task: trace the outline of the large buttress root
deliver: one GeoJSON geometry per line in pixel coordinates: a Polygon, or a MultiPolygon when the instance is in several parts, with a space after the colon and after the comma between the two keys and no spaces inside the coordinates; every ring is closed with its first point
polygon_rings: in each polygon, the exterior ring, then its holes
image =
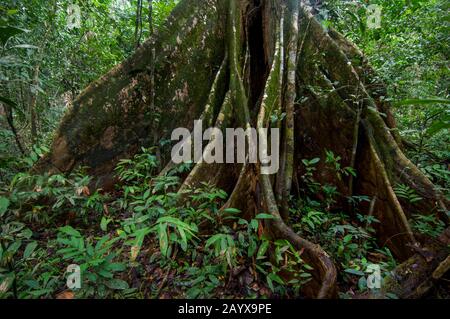
{"type": "MultiPolygon", "coordinates": [[[[410,260],[400,268],[419,262],[417,250],[432,249],[436,258],[419,279],[397,280],[393,291],[406,284],[414,292],[442,263],[449,254],[438,246],[431,246],[413,234],[408,221],[412,214],[440,214],[445,221],[447,204],[428,179],[403,154],[398,133],[389,103],[383,100],[385,88],[359,50],[336,31],[324,29],[300,0],[182,0],[154,40],[143,45],[133,56],[87,88],[76,100],[73,107],[64,118],[55,138],[50,154],[34,168],[42,172],[69,172],[77,166],[89,166],[101,185],[112,177],[115,165],[120,159],[130,157],[142,147],[156,145],[159,140],[169,138],[173,129],[184,126],[192,131],[195,120],[202,120],[204,129],[213,126],[223,131],[226,127],[258,128],[278,127],[282,131],[280,171],[274,176],[264,175],[264,165],[260,163],[231,164],[199,162],[181,184],[180,193],[208,181],[231,194],[224,208],[232,207],[241,209],[243,218],[252,218],[262,210],[275,218],[266,222],[265,232],[277,239],[285,239],[303,253],[302,258],[313,267],[313,278],[303,291],[308,297],[331,298],[337,296],[337,273],[331,257],[319,246],[300,237],[289,226],[289,197],[296,194],[291,190],[293,180],[300,180],[303,173],[302,159],[324,158],[325,150],[330,150],[342,158],[342,167],[352,166],[358,176],[338,177],[321,160],[315,179],[322,184],[336,185],[342,198],[336,204],[336,209],[346,209],[347,196],[368,195],[372,200],[370,205],[361,205],[360,210],[378,218],[381,222],[377,229],[377,236],[381,245],[387,245],[399,259],[410,260]],[[424,199],[412,206],[398,199],[393,189],[400,182],[415,190],[424,199]],[[150,65],[155,65],[155,87],[152,86],[150,65]],[[156,47],[155,61],[151,61],[153,41],[156,47]]],[[[163,153],[163,174],[167,174],[176,165],[163,153]]],[[[205,154],[215,146],[214,139],[206,144],[205,154]]],[[[248,137],[247,144],[254,142],[248,137]]]]}
{"type": "MultiPolygon", "coordinates": [[[[325,147],[332,150],[343,158],[344,165],[350,166],[355,163],[358,175],[355,181],[341,182],[340,193],[350,195],[367,195],[378,200],[375,205],[375,216],[382,222],[378,229],[378,233],[381,244],[387,244],[399,258],[405,259],[413,253],[408,246],[416,244],[407,219],[414,213],[430,214],[445,209],[445,205],[429,180],[406,158],[396,141],[395,136],[389,126],[395,127],[395,122],[388,116],[389,120],[384,120],[386,109],[389,109],[386,103],[380,103],[378,96],[367,88],[361,67],[369,68],[361,64],[356,66],[354,57],[361,54],[347,41],[343,41],[335,31],[328,33],[306,10],[302,10],[303,21],[309,21],[310,29],[303,48],[306,61],[301,61],[299,76],[303,75],[302,80],[301,93],[312,98],[301,107],[300,118],[302,122],[315,122],[315,127],[310,126],[300,130],[308,155],[319,158],[325,147]],[[412,208],[400,202],[393,191],[393,187],[400,183],[404,183],[417,191],[425,199],[422,204],[412,208]],[[358,138],[355,140],[355,125],[358,121],[362,124],[358,128],[358,138]],[[356,158],[353,152],[357,149],[356,158]],[[333,145],[336,140],[340,141],[333,145]]],[[[328,182],[331,177],[326,174],[317,176],[318,181],[328,182]]]]}
{"type": "Polygon", "coordinates": [[[450,229],[449,227],[438,240],[425,239],[422,248],[417,248],[415,254],[396,269],[386,281],[383,288],[383,293],[392,293],[403,299],[418,299],[426,296],[434,286],[450,269],[450,259],[449,255],[450,251],[449,247],[450,241],[450,229]]]}
{"type": "MultiPolygon", "coordinates": [[[[336,297],[337,292],[336,281],[337,278],[336,269],[331,259],[321,247],[310,242],[300,237],[283,221],[276,201],[272,183],[270,177],[262,172],[259,172],[259,179],[265,203],[264,208],[275,218],[267,224],[273,228],[272,233],[279,238],[287,239],[294,247],[300,250],[304,250],[304,256],[305,260],[315,267],[314,279],[312,283],[317,298],[329,298],[336,297]]],[[[267,81],[263,99],[257,121],[257,130],[267,127],[268,118],[272,109],[271,105],[276,101],[276,89],[278,82],[277,74],[278,74],[280,60],[280,41],[277,41],[272,69],[267,81]]],[[[285,172],[283,176],[289,180],[292,173],[285,172]]],[[[294,129],[289,122],[285,124],[289,129],[294,129]]],[[[298,54],[295,49],[289,56],[298,54]]],[[[288,99],[288,103],[292,103],[292,109],[294,101],[288,99]]],[[[268,145],[267,140],[259,144],[268,145]]],[[[288,81],[296,81],[293,79],[288,77],[288,81]]],[[[289,147],[284,151],[289,152],[289,147]]],[[[287,156],[284,161],[289,161],[287,156]]],[[[283,27],[282,22],[279,27],[283,27]]],[[[293,71],[295,78],[295,68],[293,71]]],[[[289,82],[288,86],[293,84],[289,82]]],[[[264,135],[259,136],[264,138],[264,135]]],[[[294,162],[292,157],[291,162],[294,162]]],[[[289,186],[285,184],[284,187],[289,186]]],[[[294,17],[294,21],[297,22],[294,17]]]]}
{"type": "Polygon", "coordinates": [[[224,42],[225,30],[220,18],[224,1],[208,0],[204,1],[186,0],[180,3],[156,36],[155,85],[153,95],[155,99],[155,109],[149,109],[151,98],[151,76],[148,68],[151,64],[152,41],[148,41],[131,57],[85,89],[74,102],[73,109],[68,111],[62,122],[54,140],[51,154],[38,164],[37,170],[55,172],[59,171],[66,172],[77,166],[89,166],[92,174],[101,177],[108,177],[119,159],[131,156],[143,146],[156,144],[161,139],[167,137],[174,128],[181,127],[192,128],[194,120],[199,118],[202,113],[214,78],[224,58],[224,42]]]}

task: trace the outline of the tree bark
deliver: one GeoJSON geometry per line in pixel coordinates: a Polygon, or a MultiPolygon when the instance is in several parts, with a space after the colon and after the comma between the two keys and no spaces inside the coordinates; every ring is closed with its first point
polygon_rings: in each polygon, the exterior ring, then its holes
{"type": "MultiPolygon", "coordinates": [[[[345,207],[345,196],[365,195],[375,199],[370,206],[361,205],[360,210],[378,218],[381,222],[377,229],[377,236],[381,245],[387,245],[400,260],[408,260],[423,243],[412,233],[408,218],[414,213],[433,214],[446,209],[446,203],[425,175],[407,159],[401,150],[390,105],[380,98],[384,85],[374,81],[374,72],[360,51],[336,31],[324,29],[305,4],[296,0],[184,0],[176,7],[168,20],[151,41],[145,42],[132,57],[89,86],[75,101],[72,110],[66,114],[56,135],[51,152],[36,167],[37,171],[68,172],[81,165],[90,167],[100,184],[113,177],[113,169],[118,160],[132,156],[143,146],[149,146],[156,141],[169,137],[173,129],[179,127],[193,128],[194,120],[201,119],[219,128],[232,127],[269,127],[272,115],[286,112],[286,119],[278,125],[283,129],[282,166],[278,175],[270,177],[261,173],[261,165],[197,164],[181,187],[194,186],[202,181],[210,181],[231,194],[226,207],[237,207],[250,219],[261,208],[275,217],[264,227],[273,237],[287,239],[296,247],[304,251],[304,260],[314,267],[313,279],[304,292],[308,297],[332,298],[337,296],[337,273],[332,259],[321,247],[302,238],[288,226],[288,197],[296,194],[291,190],[292,180],[299,180],[303,173],[302,159],[323,158],[327,149],[342,158],[342,167],[354,166],[358,176],[338,179],[321,161],[314,179],[321,183],[337,185],[342,200],[335,208],[345,207]],[[392,187],[403,182],[425,199],[412,207],[398,199],[392,187]],[[148,67],[154,63],[154,82],[148,67]]],[[[174,164],[167,160],[165,172],[174,164]]]]}

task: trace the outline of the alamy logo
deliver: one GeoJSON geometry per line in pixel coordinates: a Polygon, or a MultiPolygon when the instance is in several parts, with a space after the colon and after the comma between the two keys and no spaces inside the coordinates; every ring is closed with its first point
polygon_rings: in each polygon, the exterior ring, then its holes
{"type": "Polygon", "coordinates": [[[226,141],[224,141],[224,133],[219,128],[209,128],[203,134],[203,126],[202,121],[195,121],[193,133],[189,130],[185,128],[178,128],[174,130],[171,137],[172,141],[180,141],[172,148],[172,161],[176,164],[187,163],[191,162],[212,164],[213,163],[241,164],[250,163],[252,164],[261,163],[261,174],[268,175],[276,174],[279,169],[280,133],[279,128],[274,128],[268,129],[264,128],[257,130],[254,128],[249,127],[245,130],[241,128],[236,129],[230,128],[225,129],[226,141]],[[207,142],[207,146],[203,148],[203,142],[207,142]],[[270,132],[270,142],[268,141],[270,132]]]}
{"type": "Polygon", "coordinates": [[[67,17],[67,25],[68,29],[81,28],[81,10],[79,6],[80,5],[72,4],[68,6],[67,11],[68,16],[67,17]]]}
{"type": "Polygon", "coordinates": [[[379,5],[373,4],[374,5],[369,5],[367,8],[367,25],[369,29],[377,29],[381,28],[382,14],[382,9],[379,5]]]}
{"type": "Polygon", "coordinates": [[[67,277],[67,281],[66,283],[68,288],[73,290],[76,289],[81,289],[81,270],[80,266],[76,265],[69,265],[66,272],[70,275],[67,277]]]}
{"type": "Polygon", "coordinates": [[[370,274],[367,279],[367,287],[372,290],[377,289],[381,289],[382,279],[381,273],[381,269],[380,265],[372,264],[368,266],[366,272],[370,274]]]}

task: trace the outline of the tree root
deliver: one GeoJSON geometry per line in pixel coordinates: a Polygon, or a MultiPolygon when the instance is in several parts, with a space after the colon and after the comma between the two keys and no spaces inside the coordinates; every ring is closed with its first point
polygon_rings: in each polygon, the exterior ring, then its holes
{"type": "MultiPolygon", "coordinates": [[[[282,216],[285,221],[288,221],[289,215],[289,207],[288,200],[291,193],[294,168],[294,161],[295,141],[294,128],[295,124],[294,117],[294,106],[296,98],[296,81],[297,59],[299,31],[299,24],[298,20],[299,12],[299,3],[295,1],[289,11],[291,12],[290,21],[290,35],[287,52],[288,52],[287,69],[287,80],[284,107],[286,114],[284,134],[284,141],[282,157],[282,162],[284,166],[281,169],[283,173],[281,183],[282,187],[279,192],[281,195],[281,207],[280,211],[282,216]]],[[[284,27],[281,23],[280,28],[284,27]]]]}
{"type": "Polygon", "coordinates": [[[268,223],[272,233],[278,238],[286,239],[295,247],[299,250],[304,250],[304,258],[306,262],[314,267],[315,271],[314,275],[314,280],[311,284],[309,294],[310,296],[314,291],[318,292],[316,296],[318,299],[333,298],[337,297],[337,289],[336,285],[337,277],[337,273],[334,264],[328,254],[319,246],[315,245],[299,236],[290,228],[283,221],[279,213],[269,176],[260,174],[260,181],[261,187],[264,195],[267,211],[275,218],[268,223]]]}
{"type": "Polygon", "coordinates": [[[428,239],[423,239],[423,247],[415,248],[416,254],[395,269],[391,276],[386,279],[382,289],[383,294],[389,293],[393,294],[402,299],[419,299],[424,297],[428,294],[435,284],[449,269],[449,248],[444,242],[428,239]]]}
{"type": "MultiPolygon", "coordinates": [[[[200,183],[206,180],[210,179],[210,177],[216,175],[219,169],[219,166],[223,166],[225,163],[207,163],[202,159],[199,163],[197,163],[193,169],[180,188],[179,193],[182,194],[186,189],[199,186],[200,183]]],[[[225,97],[224,101],[216,121],[215,128],[216,128],[222,131],[226,125],[230,123],[232,112],[232,107],[231,103],[230,92],[228,92],[225,97]]],[[[206,154],[211,154],[211,152],[216,146],[217,136],[213,135],[210,140],[204,151],[203,158],[204,158],[206,154]]]]}
{"type": "Polygon", "coordinates": [[[407,218],[399,201],[391,185],[384,166],[370,141],[370,151],[372,155],[374,161],[377,168],[377,172],[381,175],[391,206],[396,214],[396,218],[400,220],[401,224],[400,233],[405,234],[408,236],[410,243],[416,245],[417,243],[416,239],[415,239],[411,228],[407,218]]]}
{"type": "Polygon", "coordinates": [[[434,278],[432,279],[438,280],[442,278],[450,269],[450,256],[448,256],[439,266],[433,273],[432,277],[434,278]]]}
{"type": "MultiPolygon", "coordinates": [[[[271,181],[269,176],[259,172],[259,180],[264,199],[266,211],[275,218],[268,222],[270,232],[279,238],[287,239],[293,246],[300,250],[304,250],[305,258],[306,262],[310,263],[315,269],[314,279],[315,290],[319,299],[335,297],[337,292],[336,285],[337,275],[335,266],[328,255],[318,246],[313,244],[297,235],[292,229],[287,226],[281,217],[275,197],[271,181]]],[[[270,95],[270,87],[272,78],[271,73],[267,82],[263,101],[261,105],[257,123],[257,129],[259,130],[263,128],[267,118],[267,106],[269,101],[274,97],[270,95]]],[[[273,73],[276,68],[273,65],[272,69],[273,73]]],[[[267,145],[267,141],[263,141],[263,145],[267,145]]],[[[276,65],[276,59],[274,59],[274,65],[276,65]]]]}
{"type": "MultiPolygon", "coordinates": [[[[382,182],[383,189],[370,186],[370,181],[363,176],[359,176],[357,182],[361,185],[360,179],[367,180],[366,187],[361,189],[367,193],[365,194],[384,198],[376,194],[385,193],[388,204],[383,206],[390,208],[385,211],[380,210],[382,206],[378,207],[376,215],[385,223],[389,224],[390,232],[385,234],[386,239],[401,234],[407,234],[410,241],[414,242],[408,219],[413,213],[423,213],[428,214],[441,210],[442,220],[446,220],[445,211],[446,205],[442,202],[442,197],[434,188],[432,184],[424,174],[407,159],[401,150],[391,129],[395,123],[386,123],[380,112],[385,105],[381,106],[377,96],[369,94],[365,84],[361,78],[364,74],[351,59],[355,57],[364,58],[354,46],[343,40],[335,33],[327,33],[316,19],[307,10],[302,10],[302,18],[306,21],[311,21],[311,32],[305,41],[305,49],[310,58],[316,57],[319,70],[334,86],[340,85],[334,90],[349,107],[357,118],[359,111],[355,109],[355,105],[362,105],[362,120],[367,138],[357,144],[356,148],[358,153],[368,152],[371,156],[365,158],[373,162],[376,170],[382,182]],[[404,183],[419,193],[424,199],[411,210],[405,211],[403,207],[410,207],[401,204],[393,190],[392,184],[404,183]],[[388,210],[395,214],[389,217],[388,210]],[[334,35],[334,40],[330,35],[334,35]]],[[[352,166],[353,156],[348,157],[346,149],[355,148],[354,144],[349,146],[342,145],[338,153],[344,159],[350,159],[347,163],[352,166]]],[[[363,175],[368,164],[357,162],[359,175],[363,175]]],[[[404,244],[398,239],[396,244],[389,245],[401,245],[392,249],[398,252],[404,250],[404,244]]],[[[353,195],[353,181],[348,192],[353,195]]],[[[355,141],[355,132],[351,140],[355,141]]],[[[330,95],[335,95],[333,91],[330,95]]]]}

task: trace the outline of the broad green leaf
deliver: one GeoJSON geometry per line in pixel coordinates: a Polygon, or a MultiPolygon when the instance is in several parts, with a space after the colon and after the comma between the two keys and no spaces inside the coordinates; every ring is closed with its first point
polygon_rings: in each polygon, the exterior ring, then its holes
{"type": "Polygon", "coordinates": [[[431,136],[433,136],[440,132],[444,130],[449,130],[450,128],[450,121],[448,120],[441,120],[433,123],[429,129],[427,130],[427,134],[431,136]]]}
{"type": "Polygon", "coordinates": [[[228,208],[224,209],[225,214],[226,213],[235,214],[241,213],[241,210],[234,208],[228,208]]]}
{"type": "Polygon", "coordinates": [[[30,32],[27,30],[11,26],[0,26],[0,42],[2,46],[5,46],[6,42],[11,38],[17,35],[26,32],[30,32]]]}
{"type": "Polygon", "coordinates": [[[255,254],[257,247],[256,241],[252,240],[251,239],[248,247],[247,253],[249,257],[253,257],[254,253],[255,254]]]}
{"type": "Polygon", "coordinates": [[[9,290],[12,285],[14,281],[15,276],[12,273],[7,275],[4,278],[0,279],[0,296],[2,293],[6,293],[9,290]]]}
{"type": "Polygon", "coordinates": [[[0,197],[0,216],[3,216],[4,214],[7,210],[10,204],[10,200],[4,197],[0,197]]]}
{"type": "Polygon", "coordinates": [[[122,263],[113,263],[109,265],[108,264],[108,269],[114,272],[118,272],[123,271],[126,269],[126,265],[122,263]]]}
{"type": "Polygon", "coordinates": [[[20,11],[17,9],[9,9],[8,11],[7,9],[7,14],[9,15],[13,15],[18,13],[20,11]]]}
{"type": "Polygon", "coordinates": [[[0,96],[0,102],[4,103],[8,105],[13,108],[17,108],[17,104],[11,100],[7,98],[0,96]]]}
{"type": "Polygon", "coordinates": [[[274,216],[269,214],[261,213],[262,214],[258,214],[255,218],[260,220],[269,219],[275,219],[275,217],[274,216]]]}
{"type": "Polygon", "coordinates": [[[280,284],[280,285],[284,285],[285,283],[283,279],[278,275],[274,273],[272,273],[267,276],[270,277],[271,280],[276,282],[280,284]]]}
{"type": "Polygon", "coordinates": [[[103,217],[101,221],[101,225],[100,226],[102,231],[106,232],[108,228],[109,223],[113,220],[103,217]]]}
{"type": "Polygon", "coordinates": [[[106,284],[110,289],[119,290],[124,290],[129,288],[129,287],[128,283],[123,280],[117,279],[113,279],[108,281],[107,280],[106,284]]]}
{"type": "Polygon", "coordinates": [[[25,260],[26,259],[30,257],[31,255],[35,250],[38,244],[35,241],[30,243],[26,246],[23,256],[25,260]]]}
{"type": "Polygon", "coordinates": [[[103,270],[99,270],[98,273],[101,277],[111,279],[114,277],[113,273],[110,272],[102,269],[103,270]]]}
{"type": "Polygon", "coordinates": [[[269,247],[269,241],[264,241],[261,245],[258,251],[257,255],[257,259],[262,259],[264,258],[267,251],[269,247]]]}
{"type": "Polygon", "coordinates": [[[13,255],[17,252],[20,247],[22,243],[20,240],[18,241],[16,241],[9,246],[7,250],[7,252],[11,254],[12,255],[13,255]]]}
{"type": "Polygon", "coordinates": [[[267,277],[267,283],[272,292],[274,292],[275,289],[274,288],[272,279],[268,276],[267,277]]]}
{"type": "Polygon", "coordinates": [[[254,219],[252,219],[250,223],[251,228],[255,231],[258,230],[259,226],[259,224],[258,220],[254,219]]]}
{"type": "Polygon", "coordinates": [[[59,231],[65,234],[76,237],[81,237],[81,236],[80,232],[79,232],[70,226],[67,226],[59,228],[59,231]]]}
{"type": "Polygon", "coordinates": [[[184,230],[182,229],[184,228],[179,228],[178,231],[180,235],[181,239],[181,243],[180,244],[183,251],[186,251],[187,249],[188,244],[186,235],[184,230]]]}
{"type": "Polygon", "coordinates": [[[97,243],[95,247],[96,252],[97,251],[101,249],[108,241],[110,239],[109,235],[105,235],[107,236],[102,237],[97,243]]]}
{"type": "Polygon", "coordinates": [[[161,253],[163,256],[167,256],[168,248],[169,247],[167,231],[167,224],[165,223],[163,223],[159,225],[158,230],[159,240],[161,253]]]}
{"type": "Polygon", "coordinates": [[[205,247],[207,248],[214,244],[216,241],[220,240],[223,236],[223,234],[217,234],[213,236],[206,241],[205,247]]]}

